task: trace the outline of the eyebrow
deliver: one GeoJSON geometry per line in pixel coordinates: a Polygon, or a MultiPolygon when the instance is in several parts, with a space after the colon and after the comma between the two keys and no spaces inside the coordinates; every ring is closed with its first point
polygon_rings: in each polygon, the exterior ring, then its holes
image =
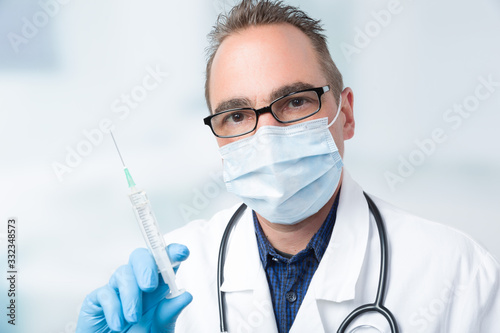
{"type": "MultiPolygon", "coordinates": [[[[314,88],[314,86],[310,84],[302,82],[296,82],[291,84],[280,87],[272,91],[269,97],[269,101],[274,101],[279,98],[294,92],[314,88]]],[[[251,108],[251,101],[247,98],[234,98],[222,102],[216,107],[213,113],[215,114],[227,110],[239,108],[251,108]]]]}
{"type": "Polygon", "coordinates": [[[251,103],[249,99],[245,98],[234,98],[220,103],[214,111],[214,114],[227,110],[239,108],[243,108],[250,107],[251,103]]]}
{"type": "Polygon", "coordinates": [[[296,82],[289,85],[283,86],[272,91],[272,92],[269,99],[271,102],[274,101],[279,98],[289,94],[292,93],[303,90],[314,88],[314,86],[310,84],[302,82],[296,82]]]}

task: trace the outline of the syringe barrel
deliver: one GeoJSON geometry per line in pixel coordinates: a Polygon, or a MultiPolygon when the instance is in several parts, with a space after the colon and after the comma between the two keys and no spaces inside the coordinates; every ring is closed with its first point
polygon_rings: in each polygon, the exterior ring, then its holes
{"type": "Polygon", "coordinates": [[[159,227],[153,212],[151,205],[145,192],[140,190],[134,192],[129,195],[131,202],[142,232],[144,238],[148,246],[152,252],[157,249],[165,249],[165,244],[163,238],[159,231],[159,227]]]}
{"type": "Polygon", "coordinates": [[[159,230],[159,226],[153,212],[149,201],[145,192],[140,190],[135,190],[129,195],[133,208],[135,214],[140,227],[141,231],[149,249],[153,256],[165,283],[168,284],[170,291],[168,298],[175,297],[183,293],[178,288],[175,281],[175,274],[172,265],[165,248],[165,243],[159,230]]]}

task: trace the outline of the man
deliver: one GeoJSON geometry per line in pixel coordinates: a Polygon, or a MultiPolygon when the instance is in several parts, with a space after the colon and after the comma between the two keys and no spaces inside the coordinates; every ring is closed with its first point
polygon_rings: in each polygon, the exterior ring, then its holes
{"type": "MultiPolygon", "coordinates": [[[[224,163],[224,177],[228,190],[239,196],[249,207],[240,215],[229,240],[223,268],[222,298],[224,302],[225,329],[230,332],[336,332],[346,317],[357,307],[375,301],[379,280],[379,270],[382,251],[375,215],[361,189],[351,178],[342,165],[344,142],[354,136],[353,91],[343,87],[342,78],[330,56],[319,23],[296,8],[287,6],[281,2],[244,0],[225,17],[220,18],[211,35],[211,54],[207,65],[206,98],[211,115],[204,120],[216,136],[224,163]]],[[[389,256],[386,289],[382,303],[393,315],[400,332],[500,332],[499,266],[490,255],[465,235],[449,228],[407,214],[378,199],[373,199],[381,214],[387,234],[389,256]]],[[[179,267],[177,280],[189,291],[174,299],[164,299],[169,289],[159,278],[153,258],[145,249],[134,250],[128,264],[119,268],[111,278],[109,284],[91,293],[84,302],[80,315],[77,332],[102,332],[111,330],[134,332],[174,332],[196,332],[215,332],[220,326],[217,286],[217,258],[224,229],[239,206],[218,213],[209,221],[195,221],[167,235],[167,241],[187,245],[171,244],[167,250],[173,261],[184,261],[191,250],[190,258],[179,267]]],[[[390,323],[383,315],[370,312],[354,320],[347,331],[390,332],[390,323]]]]}

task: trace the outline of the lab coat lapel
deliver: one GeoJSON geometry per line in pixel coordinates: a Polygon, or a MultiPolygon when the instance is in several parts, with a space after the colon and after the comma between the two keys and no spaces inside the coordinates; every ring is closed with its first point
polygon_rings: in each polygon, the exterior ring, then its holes
{"type": "Polygon", "coordinates": [[[331,239],[319,266],[311,282],[312,289],[317,298],[337,302],[354,299],[355,295],[355,289],[361,270],[366,252],[369,233],[369,210],[361,188],[358,184],[354,182],[345,169],[344,169],[342,186],[336,220],[331,239]]]}
{"type": "MultiPolygon", "coordinates": [[[[369,232],[369,211],[361,188],[353,180],[344,168],[343,180],[336,220],[331,240],[312,279],[305,297],[292,327],[289,333],[309,332],[325,332],[325,328],[321,318],[320,300],[337,303],[354,299],[356,284],[359,278],[366,251],[369,232]]],[[[338,317],[335,321],[343,319],[338,313],[329,313],[325,315],[331,317],[338,317]]]]}
{"type": "Polygon", "coordinates": [[[224,280],[221,289],[225,294],[227,305],[226,315],[230,332],[256,332],[277,333],[277,329],[267,278],[260,259],[257,244],[251,209],[247,208],[232,233],[227,249],[227,255],[224,270],[224,280]]]}
{"type": "Polygon", "coordinates": [[[325,329],[319,312],[318,305],[317,301],[315,297],[309,297],[310,293],[308,292],[302,303],[292,326],[289,333],[300,333],[305,332],[324,333],[325,329]]]}

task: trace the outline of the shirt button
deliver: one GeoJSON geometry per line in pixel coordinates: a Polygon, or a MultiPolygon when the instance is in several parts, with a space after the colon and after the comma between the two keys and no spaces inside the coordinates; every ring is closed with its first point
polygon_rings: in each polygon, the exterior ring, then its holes
{"type": "Polygon", "coordinates": [[[290,291],[286,293],[286,300],[291,303],[295,302],[297,299],[297,295],[294,291],[290,291]]]}

